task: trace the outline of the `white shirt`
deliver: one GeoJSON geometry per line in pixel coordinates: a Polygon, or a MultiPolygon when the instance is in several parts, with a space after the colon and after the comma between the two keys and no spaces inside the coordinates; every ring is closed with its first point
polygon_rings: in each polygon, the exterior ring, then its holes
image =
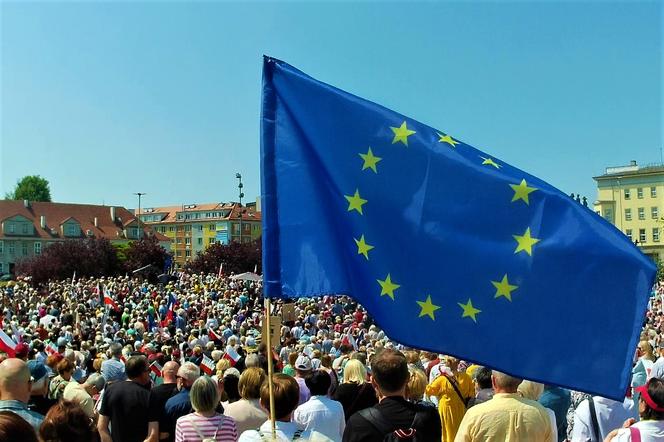
{"type": "Polygon", "coordinates": [[[312,396],[309,400],[298,407],[293,414],[293,421],[307,430],[314,430],[323,434],[334,441],[341,441],[345,426],[345,419],[343,407],[340,402],[331,399],[325,396],[312,396]]]}
{"type": "MultiPolygon", "coordinates": [[[[271,421],[268,420],[260,426],[260,433],[255,430],[247,430],[240,435],[238,442],[257,442],[272,441],[271,421]]],[[[295,434],[299,429],[297,424],[293,422],[285,422],[275,421],[276,433],[276,440],[280,442],[288,442],[292,441],[295,434]]],[[[328,442],[331,440],[318,432],[309,430],[301,433],[299,438],[304,441],[319,442],[328,442]]]]}
{"type": "MultiPolygon", "coordinates": [[[[633,425],[637,429],[638,427],[642,442],[655,442],[664,440],[664,421],[657,421],[649,420],[639,422],[633,425]]],[[[611,442],[627,442],[632,440],[629,429],[621,429],[611,442]]]]}
{"type": "Polygon", "coordinates": [[[599,429],[601,439],[598,441],[594,434],[590,412],[589,400],[585,400],[580,403],[574,413],[574,423],[571,442],[602,442],[611,431],[621,427],[625,421],[630,418],[638,419],[638,412],[633,400],[625,398],[624,402],[620,402],[597,396],[593,397],[599,429]]]}
{"type": "Polygon", "coordinates": [[[648,379],[655,377],[660,378],[664,378],[664,356],[660,356],[653,365],[649,374],[648,379]]]}

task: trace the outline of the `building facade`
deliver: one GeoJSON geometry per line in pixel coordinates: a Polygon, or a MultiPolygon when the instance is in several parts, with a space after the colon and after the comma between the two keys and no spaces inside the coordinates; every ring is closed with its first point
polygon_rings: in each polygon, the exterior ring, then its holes
{"type": "Polygon", "coordinates": [[[171,242],[166,236],[156,233],[151,227],[143,225],[139,226],[139,220],[124,207],[42,202],[0,200],[0,274],[13,272],[15,263],[22,259],[41,254],[43,250],[51,244],[69,239],[98,238],[105,238],[114,244],[124,244],[138,239],[141,229],[144,235],[157,235],[161,245],[169,251],[171,242]]]}
{"type": "Polygon", "coordinates": [[[594,177],[598,187],[598,198],[594,205],[595,211],[613,224],[634,242],[643,252],[654,260],[664,260],[664,242],[662,235],[664,224],[664,165],[660,164],[656,165],[640,166],[633,160],[630,165],[617,167],[609,167],[603,175],[594,177]]]}
{"type": "Polygon", "coordinates": [[[194,204],[179,206],[148,208],[142,209],[139,216],[142,222],[171,239],[171,250],[176,267],[179,268],[202,252],[210,245],[215,243],[228,244],[233,241],[249,242],[258,239],[261,235],[261,217],[260,206],[252,203],[245,206],[235,203],[212,203],[208,204],[194,204]]]}

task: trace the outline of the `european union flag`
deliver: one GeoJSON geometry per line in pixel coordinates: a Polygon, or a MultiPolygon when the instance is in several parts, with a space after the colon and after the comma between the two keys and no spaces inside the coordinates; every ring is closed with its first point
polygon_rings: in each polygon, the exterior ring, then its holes
{"type": "Polygon", "coordinates": [[[633,356],[656,267],[623,234],[599,216],[545,182],[467,144],[445,130],[431,128],[408,117],[318,81],[277,59],[265,58],[263,71],[262,148],[263,260],[266,296],[277,298],[346,294],[360,302],[391,338],[412,347],[458,356],[521,377],[622,399],[627,388],[633,356]]]}

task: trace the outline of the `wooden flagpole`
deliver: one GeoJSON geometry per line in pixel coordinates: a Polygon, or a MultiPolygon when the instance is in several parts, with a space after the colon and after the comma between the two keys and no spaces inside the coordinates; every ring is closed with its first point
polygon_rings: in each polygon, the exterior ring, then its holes
{"type": "Polygon", "coordinates": [[[273,366],[272,353],[271,330],[270,324],[271,310],[271,305],[270,298],[266,297],[265,300],[266,340],[267,350],[268,374],[269,399],[270,405],[270,414],[271,426],[272,440],[276,440],[276,422],[275,415],[274,392],[274,387],[272,378],[274,370],[273,366]]]}

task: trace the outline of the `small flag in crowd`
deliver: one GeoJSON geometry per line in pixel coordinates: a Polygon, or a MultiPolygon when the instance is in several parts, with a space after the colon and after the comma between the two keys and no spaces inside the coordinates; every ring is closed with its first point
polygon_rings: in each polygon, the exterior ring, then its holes
{"type": "Polygon", "coordinates": [[[223,357],[229,361],[231,365],[231,366],[235,366],[237,362],[240,358],[240,356],[236,350],[234,348],[227,346],[226,351],[223,357]]]}
{"type": "Polygon", "coordinates": [[[3,329],[0,329],[0,351],[4,352],[10,357],[15,357],[15,349],[17,344],[7,335],[3,329]]]}
{"type": "Polygon", "coordinates": [[[213,340],[214,341],[221,341],[223,340],[222,336],[221,336],[215,332],[212,328],[209,328],[208,334],[209,338],[213,340]]]}
{"type": "Polygon", "coordinates": [[[358,349],[357,343],[355,339],[352,334],[349,331],[344,337],[342,340],[342,343],[348,345],[352,346],[355,351],[359,350],[358,349]]]}
{"type": "MultiPolygon", "coordinates": [[[[348,294],[362,304],[388,336],[406,345],[459,357],[517,376],[622,400],[629,381],[633,352],[639,337],[649,292],[655,278],[656,266],[615,226],[546,182],[464,142],[450,134],[316,80],[282,61],[265,57],[263,75],[261,165],[262,182],[264,294],[270,298],[285,298],[348,294]],[[606,326],[618,311],[621,318],[606,326]]],[[[521,152],[524,161],[540,154],[533,149],[521,152]]],[[[445,103],[450,111],[467,103],[445,103]]],[[[409,95],[406,85],[392,94],[409,95]]]]}
{"type": "Polygon", "coordinates": [[[208,375],[212,375],[212,373],[214,373],[216,367],[214,361],[206,355],[204,353],[203,358],[203,359],[200,364],[200,368],[208,375]]]}
{"type": "Polygon", "coordinates": [[[45,352],[50,355],[54,355],[58,353],[58,348],[56,344],[52,342],[49,342],[45,347],[45,352]]]}
{"type": "Polygon", "coordinates": [[[150,365],[150,370],[158,377],[162,377],[162,372],[163,368],[161,364],[157,361],[156,360],[151,364],[150,365]]]}
{"type": "Polygon", "coordinates": [[[105,305],[108,305],[114,309],[115,311],[119,311],[120,309],[118,305],[113,299],[110,292],[109,291],[105,289],[104,291],[104,295],[103,300],[105,305]]]}
{"type": "Polygon", "coordinates": [[[220,279],[223,273],[223,263],[224,262],[220,263],[218,274],[218,276],[220,279]]]}

